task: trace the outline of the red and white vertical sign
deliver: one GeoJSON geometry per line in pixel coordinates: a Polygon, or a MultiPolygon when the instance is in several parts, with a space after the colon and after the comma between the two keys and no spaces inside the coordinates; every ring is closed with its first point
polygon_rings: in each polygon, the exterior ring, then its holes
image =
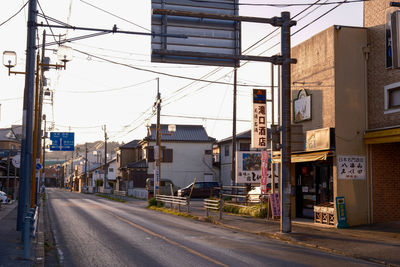
{"type": "Polygon", "coordinates": [[[267,131],[266,96],[266,90],[258,89],[253,89],[253,110],[252,129],[251,148],[262,148],[266,149],[267,139],[267,131]]]}
{"type": "Polygon", "coordinates": [[[266,150],[262,151],[261,160],[261,180],[260,182],[261,194],[266,194],[267,192],[267,186],[268,168],[268,152],[269,151],[266,150]]]}

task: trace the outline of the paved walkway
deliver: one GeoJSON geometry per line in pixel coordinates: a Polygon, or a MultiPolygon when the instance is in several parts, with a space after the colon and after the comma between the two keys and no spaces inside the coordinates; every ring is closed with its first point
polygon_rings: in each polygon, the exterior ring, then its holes
{"type": "Polygon", "coordinates": [[[23,257],[24,252],[23,247],[23,243],[21,240],[21,232],[16,232],[17,210],[17,202],[1,206],[0,211],[0,267],[8,267],[21,266],[25,267],[34,266],[33,260],[24,260],[23,257]]]}
{"type": "MultiPolygon", "coordinates": [[[[244,231],[269,237],[301,245],[320,249],[334,253],[353,257],[392,266],[400,266],[400,222],[351,227],[346,229],[339,229],[332,227],[316,224],[311,220],[292,220],[292,232],[287,234],[280,233],[280,225],[279,220],[275,221],[255,218],[248,216],[242,216],[224,213],[222,220],[218,220],[218,216],[214,212],[212,221],[216,224],[239,231],[244,231]]],[[[203,220],[206,220],[205,213],[201,206],[202,202],[198,201],[194,201],[192,207],[192,214],[198,216],[203,220]]]]}

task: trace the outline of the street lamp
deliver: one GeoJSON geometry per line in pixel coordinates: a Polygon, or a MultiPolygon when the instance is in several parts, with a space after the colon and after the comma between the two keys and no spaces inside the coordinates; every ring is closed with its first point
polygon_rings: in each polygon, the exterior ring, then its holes
{"type": "Polygon", "coordinates": [[[25,72],[19,72],[11,71],[11,68],[15,67],[17,63],[17,56],[15,52],[13,51],[4,51],[3,54],[3,65],[9,69],[8,73],[9,77],[11,74],[25,74],[25,72]]]}
{"type": "Polygon", "coordinates": [[[73,52],[72,48],[67,46],[62,45],[58,47],[57,56],[58,60],[64,63],[64,69],[66,69],[66,62],[71,61],[73,56],[72,53],[73,52]]]}

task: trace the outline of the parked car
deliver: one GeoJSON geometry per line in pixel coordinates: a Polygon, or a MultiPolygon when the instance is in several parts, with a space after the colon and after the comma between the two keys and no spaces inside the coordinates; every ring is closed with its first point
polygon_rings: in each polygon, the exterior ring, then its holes
{"type": "MultiPolygon", "coordinates": [[[[218,182],[195,182],[191,197],[196,198],[206,198],[212,196],[218,196],[219,194],[219,188],[220,186],[218,182]]],[[[185,197],[185,196],[189,196],[192,188],[193,187],[193,183],[192,183],[187,186],[183,188],[178,190],[178,196],[185,197]]]]}
{"type": "Polygon", "coordinates": [[[252,187],[252,188],[247,194],[247,201],[249,202],[253,202],[257,203],[260,202],[261,194],[261,190],[260,186],[256,186],[258,187],[252,187]]]}
{"type": "MultiPolygon", "coordinates": [[[[167,179],[161,179],[160,184],[160,194],[165,195],[171,195],[171,184],[172,186],[172,190],[174,195],[176,195],[179,188],[176,186],[174,184],[171,180],[167,179]]],[[[149,194],[153,195],[154,193],[154,178],[147,178],[146,181],[146,189],[147,189],[149,194]]]]}
{"type": "Polygon", "coordinates": [[[3,203],[8,203],[10,201],[6,193],[2,191],[0,191],[0,202],[3,203]]]}

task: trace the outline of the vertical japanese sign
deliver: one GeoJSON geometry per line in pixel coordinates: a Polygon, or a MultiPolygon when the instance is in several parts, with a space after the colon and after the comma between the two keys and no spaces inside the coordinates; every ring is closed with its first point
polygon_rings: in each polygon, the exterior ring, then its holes
{"type": "Polygon", "coordinates": [[[366,177],[366,160],[364,156],[348,156],[338,155],[337,158],[338,178],[341,179],[358,180],[365,179],[366,177]]]}
{"type": "Polygon", "coordinates": [[[260,185],[262,195],[267,193],[267,186],[268,168],[268,151],[264,150],[263,152],[262,150],[261,163],[261,178],[260,185]]]}
{"type": "Polygon", "coordinates": [[[253,110],[252,129],[251,148],[266,148],[267,136],[267,130],[266,107],[266,90],[258,89],[253,89],[253,110]]]}
{"type": "Polygon", "coordinates": [[[275,193],[270,195],[270,199],[272,215],[274,217],[279,217],[280,215],[280,202],[279,193],[275,193]]]}
{"type": "Polygon", "coordinates": [[[337,217],[337,228],[344,228],[348,227],[346,214],[345,201],[344,197],[336,197],[336,201],[337,217]]]}

